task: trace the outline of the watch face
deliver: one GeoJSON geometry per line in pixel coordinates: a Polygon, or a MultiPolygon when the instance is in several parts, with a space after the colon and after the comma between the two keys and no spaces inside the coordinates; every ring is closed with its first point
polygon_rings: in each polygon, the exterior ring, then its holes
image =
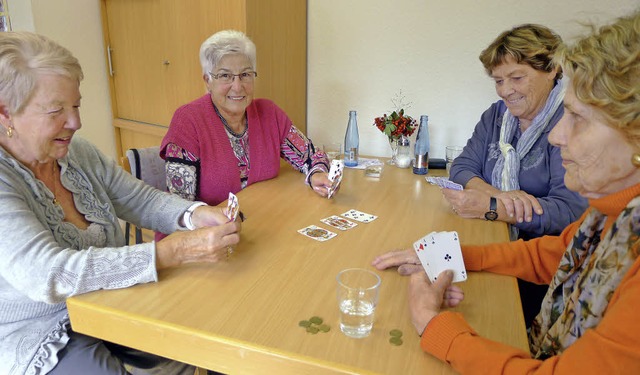
{"type": "Polygon", "coordinates": [[[498,215],[496,211],[489,211],[485,213],[485,219],[490,221],[494,221],[497,219],[498,215]]]}

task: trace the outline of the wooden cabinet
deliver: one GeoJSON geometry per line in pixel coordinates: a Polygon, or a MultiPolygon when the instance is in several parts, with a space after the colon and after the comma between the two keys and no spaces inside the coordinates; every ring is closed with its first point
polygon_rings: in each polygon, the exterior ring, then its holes
{"type": "Polygon", "coordinates": [[[121,157],[128,148],[158,145],[164,135],[174,112],[180,105],[190,102],[206,92],[198,56],[200,44],[212,34],[222,29],[235,29],[245,32],[256,44],[258,77],[256,81],[255,98],[269,98],[285,110],[299,129],[306,131],[306,49],[307,3],[303,0],[102,0],[103,27],[110,73],[110,85],[117,145],[121,157]]]}

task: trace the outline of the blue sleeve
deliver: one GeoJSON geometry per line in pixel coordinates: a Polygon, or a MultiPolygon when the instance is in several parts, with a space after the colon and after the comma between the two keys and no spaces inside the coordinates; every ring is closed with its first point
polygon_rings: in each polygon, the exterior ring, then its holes
{"type": "Polygon", "coordinates": [[[532,237],[536,237],[544,235],[555,235],[560,233],[572,222],[578,219],[582,214],[588,205],[588,201],[577,193],[569,190],[564,183],[565,170],[563,166],[559,148],[549,145],[549,165],[548,165],[550,177],[548,195],[537,198],[543,209],[543,215],[534,214],[531,223],[524,222],[515,225],[519,230],[527,232],[532,237]]]}
{"type": "Polygon", "coordinates": [[[491,164],[491,171],[488,167],[487,162],[490,143],[499,136],[499,127],[495,126],[496,121],[507,108],[500,101],[495,103],[483,113],[472,134],[462,152],[455,160],[450,169],[450,180],[465,186],[474,177],[478,177],[490,184],[491,182],[491,174],[495,160],[491,164]]]}

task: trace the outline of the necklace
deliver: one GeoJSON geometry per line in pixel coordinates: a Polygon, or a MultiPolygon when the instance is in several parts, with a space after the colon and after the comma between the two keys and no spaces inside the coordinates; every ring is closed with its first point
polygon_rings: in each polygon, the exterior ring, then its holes
{"type": "Polygon", "coordinates": [[[240,138],[245,134],[248,129],[248,119],[245,115],[245,129],[240,133],[238,133],[234,132],[228,124],[226,120],[220,113],[216,106],[214,104],[214,108],[216,113],[226,129],[230,134],[236,138],[240,138]]]}
{"type": "Polygon", "coordinates": [[[53,197],[54,195],[52,202],[55,205],[60,205],[56,197],[57,197],[57,185],[56,181],[57,171],[56,165],[57,167],[57,163],[55,160],[53,163],[53,197]]]}

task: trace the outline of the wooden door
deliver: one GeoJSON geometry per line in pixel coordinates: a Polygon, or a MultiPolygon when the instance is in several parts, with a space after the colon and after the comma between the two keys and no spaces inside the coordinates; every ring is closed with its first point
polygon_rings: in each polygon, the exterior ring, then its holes
{"type": "Polygon", "coordinates": [[[271,99],[283,109],[302,132],[306,132],[307,45],[307,2],[303,0],[247,0],[247,35],[256,43],[257,53],[257,69],[259,76],[256,82],[256,96],[271,99]]]}
{"type": "Polygon", "coordinates": [[[164,126],[168,126],[175,110],[181,105],[189,102],[206,93],[202,78],[202,73],[198,57],[200,44],[214,32],[226,28],[245,29],[245,16],[244,1],[224,0],[191,0],[187,2],[172,0],[106,0],[106,18],[111,56],[115,114],[117,118],[164,126]]]}
{"type": "Polygon", "coordinates": [[[112,105],[117,146],[121,157],[129,147],[145,147],[151,144],[158,144],[164,135],[174,112],[178,107],[199,97],[206,92],[199,60],[199,48],[203,41],[215,32],[225,29],[236,29],[244,32],[256,43],[258,76],[254,97],[271,99],[285,111],[300,130],[306,132],[306,42],[307,4],[304,0],[102,0],[104,40],[110,51],[108,55],[112,72],[110,78],[112,105]]]}

